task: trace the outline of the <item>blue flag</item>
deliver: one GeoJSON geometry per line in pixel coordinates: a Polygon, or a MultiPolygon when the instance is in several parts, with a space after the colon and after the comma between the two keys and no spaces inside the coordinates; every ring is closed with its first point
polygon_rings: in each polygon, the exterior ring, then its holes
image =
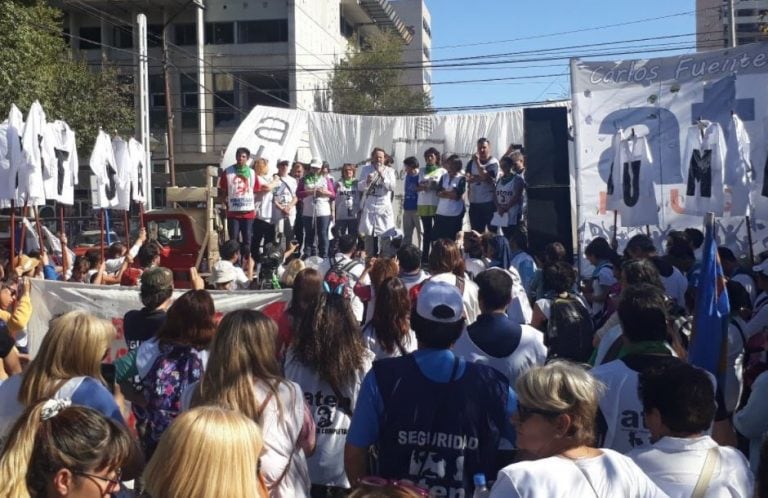
{"type": "Polygon", "coordinates": [[[717,246],[714,235],[714,216],[710,213],[705,216],[705,234],[701,270],[694,313],[693,331],[689,349],[689,362],[710,372],[717,378],[719,384],[725,371],[725,359],[727,351],[727,338],[730,308],[726,288],[726,281],[717,251],[717,246]]]}

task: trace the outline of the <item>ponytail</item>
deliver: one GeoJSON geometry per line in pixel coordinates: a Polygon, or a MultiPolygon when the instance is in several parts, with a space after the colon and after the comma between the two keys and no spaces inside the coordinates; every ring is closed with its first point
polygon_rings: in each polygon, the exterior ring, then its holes
{"type": "Polygon", "coordinates": [[[11,430],[8,438],[4,443],[0,457],[0,498],[29,498],[30,494],[27,487],[26,480],[27,472],[23,469],[30,469],[31,460],[36,438],[41,426],[44,422],[42,419],[43,403],[39,403],[26,412],[17,422],[11,430]]]}

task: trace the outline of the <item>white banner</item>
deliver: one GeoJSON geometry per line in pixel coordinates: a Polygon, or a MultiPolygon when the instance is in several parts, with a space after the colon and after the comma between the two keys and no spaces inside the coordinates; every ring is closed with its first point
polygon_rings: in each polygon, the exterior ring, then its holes
{"type": "MultiPolygon", "coordinates": [[[[671,230],[701,226],[701,216],[692,214],[695,199],[705,196],[689,167],[692,163],[689,137],[695,137],[700,119],[719,124],[726,144],[733,144],[728,130],[734,113],[739,116],[752,143],[746,147],[754,174],[741,191],[729,186],[720,189],[712,182],[712,198],[721,195],[723,200],[712,207],[723,212],[717,221],[719,242],[742,254],[748,253],[748,249],[744,210],[751,208],[753,216],[753,237],[755,253],[765,249],[768,238],[768,225],[762,212],[768,212],[768,198],[758,193],[749,207],[745,206],[751,185],[762,185],[765,178],[768,95],[768,44],[762,43],[731,49],[646,60],[599,62],[573,60],[571,66],[577,166],[577,202],[580,247],[599,235],[611,240],[615,213],[606,209],[607,185],[614,159],[612,141],[618,130],[646,137],[652,159],[653,179],[659,223],[650,227],[621,228],[622,220],[619,216],[618,239],[621,247],[635,233],[649,231],[661,250],[663,240],[671,230]]],[[[726,185],[732,175],[730,157],[722,166],[726,185]]],[[[624,174],[620,165],[613,170],[613,179],[624,174]]],[[[731,146],[723,156],[736,153],[736,147],[731,146]]]]}
{"type": "MultiPolygon", "coordinates": [[[[123,335],[123,316],[130,310],[142,308],[138,287],[108,286],[101,286],[45,280],[32,280],[31,296],[33,313],[27,328],[29,333],[29,347],[32,354],[36,353],[52,319],[72,310],[83,310],[94,315],[111,321],[119,332],[111,349],[110,359],[123,355],[126,347],[123,335]]],[[[273,318],[277,318],[275,310],[282,309],[282,303],[287,303],[291,296],[291,290],[277,290],[273,291],[210,291],[214,301],[217,315],[240,309],[259,309],[273,318]]],[[[176,290],[173,297],[177,297],[187,291],[176,290]]]]}
{"type": "Polygon", "coordinates": [[[276,172],[277,161],[282,159],[293,161],[297,150],[300,146],[307,131],[307,112],[289,109],[261,106],[257,106],[249,114],[241,124],[230,141],[220,164],[221,169],[228,167],[236,162],[236,150],[240,147],[245,147],[249,149],[253,158],[266,158],[269,162],[270,172],[276,172]]]}

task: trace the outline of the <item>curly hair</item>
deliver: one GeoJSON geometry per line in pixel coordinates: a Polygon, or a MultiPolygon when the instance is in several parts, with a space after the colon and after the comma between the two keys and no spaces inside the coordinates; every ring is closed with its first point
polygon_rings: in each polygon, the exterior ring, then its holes
{"type": "Polygon", "coordinates": [[[320,293],[309,312],[303,314],[296,331],[292,347],[296,357],[302,364],[315,370],[320,377],[338,391],[354,382],[355,374],[363,367],[366,350],[358,323],[351,309],[348,299],[340,295],[320,293]]]}
{"type": "Polygon", "coordinates": [[[375,306],[371,324],[374,328],[377,341],[386,352],[393,353],[399,348],[403,348],[403,339],[407,339],[410,329],[410,311],[411,305],[408,290],[400,279],[396,277],[389,277],[383,281],[377,289],[375,306]]]}

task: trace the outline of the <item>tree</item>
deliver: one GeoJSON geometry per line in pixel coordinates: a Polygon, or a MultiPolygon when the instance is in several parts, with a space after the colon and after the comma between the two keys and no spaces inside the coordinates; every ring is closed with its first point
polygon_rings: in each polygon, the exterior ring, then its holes
{"type": "Polygon", "coordinates": [[[91,72],[84,61],[73,59],[62,31],[62,12],[41,0],[1,0],[0,5],[0,122],[4,117],[14,102],[24,113],[35,100],[39,100],[49,120],[64,119],[76,133],[81,155],[93,145],[99,127],[131,134],[134,128],[133,92],[130,84],[121,83],[115,70],[107,67],[98,72],[91,72]]]}
{"type": "Polygon", "coordinates": [[[340,113],[363,114],[406,114],[431,112],[431,97],[419,87],[403,86],[401,79],[403,73],[402,62],[403,42],[392,33],[380,32],[366,39],[366,44],[364,48],[352,43],[346,58],[336,64],[331,84],[331,93],[334,111],[340,113]]]}

